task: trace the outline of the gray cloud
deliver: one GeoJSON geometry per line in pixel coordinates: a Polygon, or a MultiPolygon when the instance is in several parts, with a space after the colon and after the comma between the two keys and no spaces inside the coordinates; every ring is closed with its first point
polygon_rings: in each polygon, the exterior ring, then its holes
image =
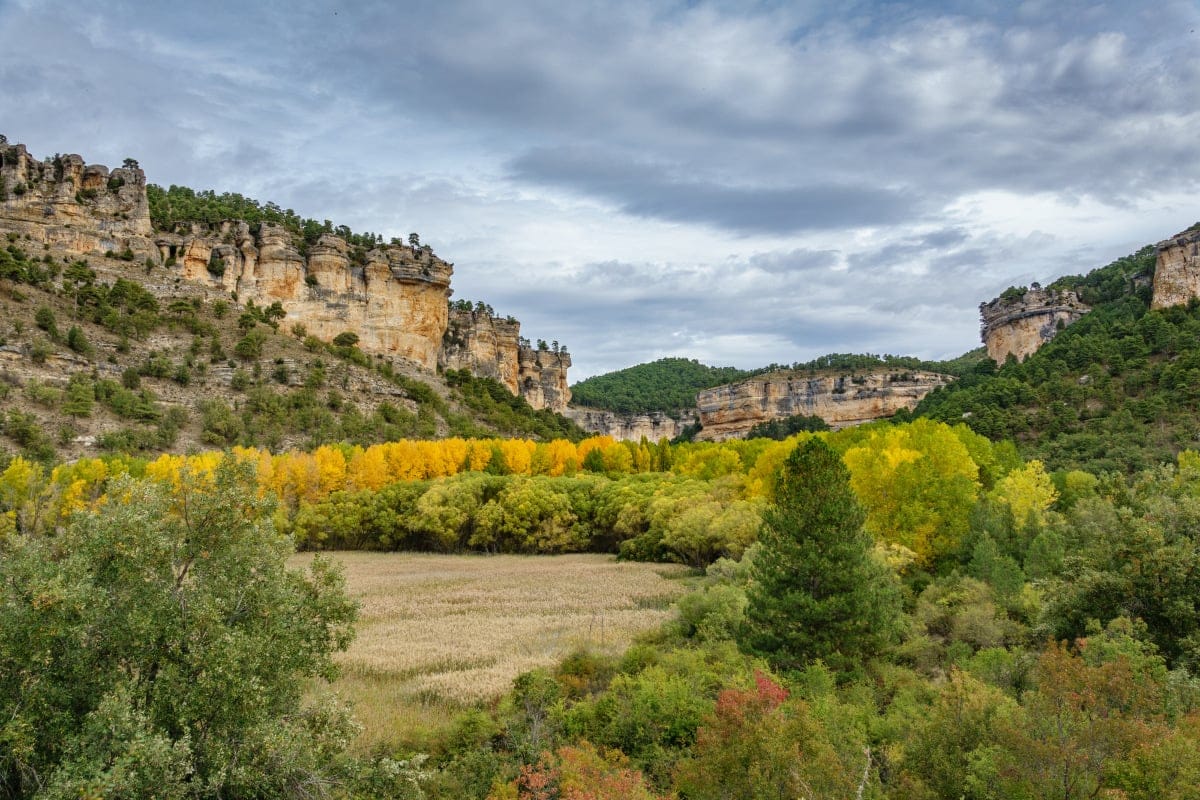
{"type": "Polygon", "coordinates": [[[164,3],[134,0],[99,5],[73,0],[0,2],[0,128],[41,155],[73,151],[105,164],[136,156],[155,181],[237,191],[389,237],[417,230],[456,266],[456,291],[521,317],[530,336],[569,342],[580,375],[674,353],[745,366],[859,349],[950,356],[976,343],[976,304],[1009,285],[1087,270],[1194,222],[1200,159],[1200,11],[1192,1],[1099,4],[1086,0],[1028,0],[1019,4],[945,3],[527,0],[497,6],[484,0],[381,2],[164,3]]]}

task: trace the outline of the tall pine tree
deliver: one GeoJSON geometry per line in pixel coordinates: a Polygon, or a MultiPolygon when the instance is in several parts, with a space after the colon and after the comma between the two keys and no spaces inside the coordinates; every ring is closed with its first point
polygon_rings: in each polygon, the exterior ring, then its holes
{"type": "Polygon", "coordinates": [[[849,474],[839,455],[820,439],[814,437],[789,455],[777,479],[776,505],[767,512],[760,536],[761,550],[752,565],[747,618],[739,639],[745,650],[764,656],[778,668],[793,669],[819,659],[836,671],[849,672],[888,645],[897,634],[901,611],[899,587],[894,573],[872,554],[872,539],[863,529],[865,513],[849,486],[849,474]]]}

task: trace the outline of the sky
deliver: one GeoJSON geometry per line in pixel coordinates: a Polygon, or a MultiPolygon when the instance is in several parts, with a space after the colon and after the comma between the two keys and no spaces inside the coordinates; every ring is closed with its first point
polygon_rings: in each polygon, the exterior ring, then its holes
{"type": "Polygon", "coordinates": [[[455,267],[454,297],[482,301],[521,320],[523,336],[559,341],[573,353],[572,380],[671,355],[745,368],[807,360],[832,351],[954,357],[979,345],[978,306],[1008,287],[1088,271],[1200,221],[1200,5],[1196,2],[813,2],[650,0],[438,0],[434,2],[0,0],[0,132],[40,157],[69,152],[111,166],[136,157],[152,182],[237,192],[358,230],[403,237],[414,231],[455,267]]]}

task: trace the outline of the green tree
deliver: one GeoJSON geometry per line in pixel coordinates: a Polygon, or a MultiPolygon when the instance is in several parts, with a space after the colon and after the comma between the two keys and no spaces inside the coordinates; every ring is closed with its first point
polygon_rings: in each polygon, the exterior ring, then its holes
{"type": "Polygon", "coordinates": [[[900,613],[900,597],[897,579],[888,567],[874,557],[872,539],[863,529],[865,513],[849,486],[849,473],[836,452],[816,437],[794,450],[785,462],[776,483],[776,506],[766,511],[760,541],[762,549],[753,562],[746,621],[740,639],[745,650],[762,655],[780,668],[793,669],[819,659],[837,671],[852,672],[862,660],[879,652],[896,637],[900,613]]]}
{"type": "Polygon", "coordinates": [[[57,536],[11,536],[0,542],[0,797],[276,798],[320,795],[350,731],[344,712],[329,705],[303,706],[314,677],[333,677],[332,653],[349,645],[355,613],[338,570],[318,559],[307,576],[286,566],[291,541],[272,530],[270,508],[258,497],[250,468],[231,464],[210,475],[185,475],[175,492],[156,482],[121,478],[109,488],[109,501],[96,513],[79,515],[57,536]]]}

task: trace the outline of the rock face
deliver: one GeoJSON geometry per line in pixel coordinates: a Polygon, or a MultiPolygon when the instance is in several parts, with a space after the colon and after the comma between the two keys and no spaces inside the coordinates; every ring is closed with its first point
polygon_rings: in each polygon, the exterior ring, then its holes
{"type": "Polygon", "coordinates": [[[534,409],[548,409],[561,413],[566,410],[571,396],[567,374],[571,361],[570,355],[565,351],[557,352],[522,346],[518,354],[518,383],[520,393],[534,409]]]}
{"type": "Polygon", "coordinates": [[[152,233],[144,172],[133,164],[110,171],[104,165],[87,165],[79,155],[62,155],[40,161],[32,157],[23,144],[9,145],[0,142],[0,224],[5,232],[14,232],[40,245],[49,245],[55,252],[74,257],[90,254],[119,253],[129,248],[138,258],[153,254],[149,238],[152,233]]]}
{"type": "Polygon", "coordinates": [[[702,391],[698,394],[697,405],[702,426],[698,439],[717,441],[744,437],[754,425],[799,414],[819,416],[836,429],[891,416],[901,409],[912,409],[930,391],[953,380],[948,376],[930,372],[875,373],[859,376],[814,376],[788,371],[779,371],[702,391]]]}
{"type": "Polygon", "coordinates": [[[698,411],[692,409],[682,413],[677,419],[663,412],[655,412],[643,414],[623,414],[607,410],[577,407],[569,407],[562,413],[589,433],[612,436],[616,440],[640,441],[643,437],[654,443],[664,438],[672,439],[679,435],[687,425],[694,424],[699,418],[698,411]]]}
{"type": "Polygon", "coordinates": [[[253,226],[241,221],[229,221],[213,229],[197,225],[186,231],[158,235],[153,241],[159,258],[179,269],[184,278],[235,294],[241,303],[252,299],[261,306],[280,301],[289,322],[303,324],[311,334],[327,341],[348,330],[359,335],[359,347],[366,352],[397,357],[431,370],[435,368],[448,319],[447,301],[453,267],[427,250],[397,244],[354,253],[344,239],[325,233],[302,254],[291,231],[269,222],[253,226]]]}
{"type": "Polygon", "coordinates": [[[987,348],[988,356],[1001,365],[1010,354],[1022,361],[1056,335],[1059,330],[1077,320],[1090,310],[1073,291],[1044,289],[1035,284],[1022,294],[1004,295],[980,306],[982,339],[987,348]]]}
{"type": "Polygon", "coordinates": [[[511,317],[501,318],[481,308],[471,310],[454,309],[450,313],[439,356],[439,366],[444,369],[466,369],[476,375],[493,378],[503,384],[512,392],[521,396],[535,409],[548,408],[559,413],[565,412],[570,398],[567,371],[571,364],[570,355],[564,350],[542,350],[532,348],[520,335],[520,323],[511,317]]]}
{"type": "Polygon", "coordinates": [[[1151,309],[1160,309],[1185,304],[1193,297],[1200,297],[1200,230],[1188,230],[1158,244],[1151,309]]]}
{"type": "Polygon", "coordinates": [[[468,310],[454,309],[450,313],[439,356],[439,366],[444,369],[467,369],[475,375],[492,378],[503,384],[514,394],[520,394],[519,375],[520,323],[513,318],[500,318],[483,309],[468,310]]]}
{"type": "MultiPolygon", "coordinates": [[[[495,378],[536,407],[564,411],[570,395],[566,378],[571,357],[565,352],[536,351],[521,343],[517,321],[467,312],[451,326],[448,303],[453,265],[435,256],[429,248],[395,244],[366,250],[328,232],[310,244],[280,225],[233,220],[214,225],[183,225],[170,232],[153,230],[144,174],[134,161],[111,172],[103,165],[87,165],[78,154],[37,161],[22,144],[10,145],[0,137],[0,234],[9,233],[46,247],[55,257],[86,258],[110,254],[148,266],[164,265],[177,276],[212,290],[266,306],[278,301],[286,312],[285,325],[302,324],[310,334],[327,341],[347,330],[358,335],[362,351],[402,359],[431,372],[438,366],[460,368],[495,378]]],[[[156,288],[141,272],[133,278],[156,288]]]]}

